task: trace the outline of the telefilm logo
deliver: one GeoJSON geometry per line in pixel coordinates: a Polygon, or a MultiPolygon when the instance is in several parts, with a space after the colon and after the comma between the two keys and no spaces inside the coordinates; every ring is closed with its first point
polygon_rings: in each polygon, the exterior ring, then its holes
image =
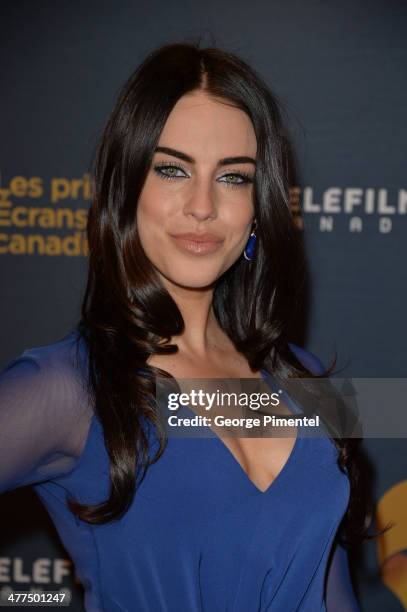
{"type": "Polygon", "coordinates": [[[76,574],[72,561],[68,558],[60,558],[42,557],[29,561],[21,557],[0,557],[0,602],[4,602],[14,591],[25,591],[38,594],[51,591],[64,594],[67,601],[72,601],[72,587],[81,584],[79,578],[76,574]]]}
{"type": "Polygon", "coordinates": [[[296,226],[301,230],[315,230],[329,233],[339,229],[345,229],[352,233],[360,233],[366,230],[376,229],[381,234],[390,234],[400,218],[407,215],[407,189],[401,189],[390,192],[385,188],[330,187],[319,193],[311,187],[294,187],[290,189],[289,201],[296,226]]]}

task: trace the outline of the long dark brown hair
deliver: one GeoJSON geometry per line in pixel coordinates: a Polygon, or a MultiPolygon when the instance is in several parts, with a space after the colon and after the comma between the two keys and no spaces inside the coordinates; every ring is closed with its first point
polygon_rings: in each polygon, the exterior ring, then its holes
{"type": "MultiPolygon", "coordinates": [[[[102,426],[110,463],[111,496],[103,503],[93,506],[70,501],[70,509],[83,520],[95,524],[117,519],[126,512],[149,465],[148,442],[143,422],[155,426],[160,433],[160,445],[152,461],[157,461],[165,449],[166,442],[154,403],[156,375],[172,377],[166,372],[145,363],[150,355],[176,353],[178,346],[169,343],[170,338],[183,332],[184,322],[177,305],[163,285],[141,246],[136,223],[137,202],[152,161],[153,154],[166,120],[177,101],[185,94],[199,89],[244,111],[252,121],[257,140],[257,151],[254,202],[258,238],[255,259],[249,263],[241,257],[218,279],[214,290],[213,309],[220,326],[247,360],[253,371],[263,368],[285,380],[291,377],[312,377],[289,348],[289,334],[297,316],[304,282],[304,258],[301,244],[288,203],[290,146],[283,123],[281,103],[255,71],[241,58],[217,48],[199,48],[199,44],[180,43],[162,46],[150,54],[130,77],[120,94],[104,130],[95,160],[93,174],[94,192],[88,220],[89,272],[78,329],[87,346],[89,369],[89,389],[102,426]]],[[[354,455],[359,439],[335,439],[340,468],[348,471],[351,484],[351,498],[344,522],[344,533],[363,536],[366,526],[366,511],[359,494],[359,474],[354,455]]],[[[329,376],[336,360],[321,376],[329,376]]]]}

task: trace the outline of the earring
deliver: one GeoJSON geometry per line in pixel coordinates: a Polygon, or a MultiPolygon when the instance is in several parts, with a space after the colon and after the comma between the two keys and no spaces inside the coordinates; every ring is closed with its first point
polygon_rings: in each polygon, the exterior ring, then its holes
{"type": "Polygon", "coordinates": [[[257,238],[255,231],[256,227],[256,222],[255,220],[255,224],[249,238],[243,253],[246,260],[251,262],[254,258],[254,254],[257,238]]]}

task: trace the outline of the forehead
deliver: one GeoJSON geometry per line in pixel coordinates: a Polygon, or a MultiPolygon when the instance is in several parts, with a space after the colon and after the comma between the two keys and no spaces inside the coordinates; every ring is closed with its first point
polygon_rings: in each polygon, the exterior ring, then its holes
{"type": "Polygon", "coordinates": [[[211,157],[225,157],[235,155],[247,155],[255,157],[257,148],[256,138],[252,122],[244,111],[230,105],[227,100],[215,99],[200,91],[188,93],[180,98],[172,110],[167,120],[159,140],[159,145],[173,147],[190,154],[198,159],[200,155],[211,157]]]}

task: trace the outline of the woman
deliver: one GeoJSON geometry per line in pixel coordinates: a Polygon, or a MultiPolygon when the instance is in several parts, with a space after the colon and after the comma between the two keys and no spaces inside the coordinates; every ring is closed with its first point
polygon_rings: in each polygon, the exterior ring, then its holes
{"type": "Polygon", "coordinates": [[[301,252],[288,205],[288,147],[276,98],[249,65],[230,53],[186,44],[165,45],[149,55],[125,85],[104,131],[94,169],[94,197],[88,221],[89,274],[80,323],[69,335],[51,345],[29,349],[8,365],[1,375],[2,458],[0,472],[3,491],[31,483],[47,508],[84,584],[87,611],[270,611],[358,610],[350,583],[345,550],[338,542],[340,529],[352,515],[352,484],[355,474],[350,442],[318,438],[165,437],[154,400],[156,375],[182,378],[251,378],[321,376],[328,374],[315,356],[289,342],[290,327],[296,317],[302,281],[301,252]],[[13,447],[4,444],[15,438],[13,447]]]}

